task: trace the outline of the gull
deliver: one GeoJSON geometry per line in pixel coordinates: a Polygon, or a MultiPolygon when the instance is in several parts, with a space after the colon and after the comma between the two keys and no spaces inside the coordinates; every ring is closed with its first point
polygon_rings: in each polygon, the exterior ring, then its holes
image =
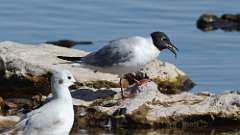
{"type": "MultiPolygon", "coordinates": [[[[125,74],[132,73],[138,71],[146,65],[157,57],[161,51],[165,49],[169,49],[176,57],[178,49],[173,45],[168,37],[165,33],[156,31],[158,32],[152,32],[149,37],[134,36],[130,37],[123,38],[111,41],[105,46],[96,51],[89,54],[83,57],[58,56],[58,58],[76,63],[81,63],[82,66],[93,70],[108,73],[117,74],[120,76],[120,80],[121,92],[122,98],[124,98],[124,94],[122,89],[122,85],[121,81],[125,74]]],[[[133,79],[137,84],[141,85],[143,83],[138,81],[133,79]]]]}
{"type": "Polygon", "coordinates": [[[72,127],[74,119],[74,114],[71,93],[70,95],[69,87],[73,85],[76,82],[73,76],[70,72],[66,70],[61,70],[63,71],[54,71],[54,72],[51,78],[51,85],[52,97],[41,107],[28,113],[24,116],[21,119],[11,131],[8,131],[8,134],[27,135],[68,135],[72,127]]]}

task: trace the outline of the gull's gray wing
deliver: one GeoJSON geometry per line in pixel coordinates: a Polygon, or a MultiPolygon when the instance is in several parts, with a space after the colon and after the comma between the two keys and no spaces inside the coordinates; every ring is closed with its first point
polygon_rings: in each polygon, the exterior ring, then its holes
{"type": "MultiPolygon", "coordinates": [[[[48,108],[44,106],[43,107],[33,111],[27,114],[26,115],[15,127],[15,129],[19,131],[23,131],[25,133],[30,133],[43,132],[45,128],[46,129],[50,128],[55,125],[58,124],[59,121],[57,119],[53,119],[52,116],[54,113],[55,115],[54,109],[53,111],[48,108]]],[[[49,132],[51,132],[50,130],[49,132]]]]}
{"type": "Polygon", "coordinates": [[[112,41],[107,45],[95,52],[91,53],[81,59],[84,64],[92,65],[90,66],[105,67],[110,67],[116,65],[117,65],[120,63],[128,62],[130,59],[134,57],[133,51],[134,47],[128,40],[119,40],[115,41],[112,41]]]}

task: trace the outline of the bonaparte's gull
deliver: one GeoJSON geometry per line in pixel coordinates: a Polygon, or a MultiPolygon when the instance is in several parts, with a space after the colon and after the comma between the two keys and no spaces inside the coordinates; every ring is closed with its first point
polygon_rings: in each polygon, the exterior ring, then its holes
{"type": "Polygon", "coordinates": [[[26,114],[16,125],[12,130],[5,133],[5,134],[30,135],[68,135],[72,127],[74,119],[74,114],[72,100],[71,95],[69,89],[69,87],[75,83],[75,80],[73,76],[70,72],[66,70],[61,70],[63,71],[55,71],[52,76],[51,79],[51,83],[52,97],[41,107],[31,112],[26,114]]]}
{"type": "MultiPolygon", "coordinates": [[[[120,86],[121,84],[121,80],[124,74],[136,72],[142,68],[151,61],[156,58],[163,49],[169,49],[176,57],[176,53],[178,50],[170,41],[166,34],[162,32],[152,32],[150,37],[145,38],[145,37],[136,36],[119,39],[111,41],[105,46],[102,48],[83,57],[58,56],[58,58],[74,62],[81,63],[83,67],[89,68],[93,70],[103,72],[116,74],[120,75],[120,86]]],[[[123,98],[123,92],[121,89],[122,96],[123,98]]],[[[121,88],[122,90],[122,85],[121,88]]]]}

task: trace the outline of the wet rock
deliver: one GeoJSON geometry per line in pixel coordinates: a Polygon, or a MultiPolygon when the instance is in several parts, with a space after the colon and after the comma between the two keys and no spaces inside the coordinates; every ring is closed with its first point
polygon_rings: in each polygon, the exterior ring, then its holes
{"type": "Polygon", "coordinates": [[[80,134],[80,135],[84,134],[85,135],[89,134],[92,135],[110,135],[114,134],[119,135],[238,135],[240,134],[240,130],[239,127],[232,127],[228,126],[230,127],[218,128],[206,128],[198,129],[194,128],[188,129],[124,129],[105,130],[107,129],[97,128],[83,129],[77,130],[77,134],[72,134],[75,135],[80,134]]]}
{"type": "Polygon", "coordinates": [[[197,28],[203,31],[212,31],[217,29],[221,29],[225,31],[240,31],[240,14],[224,14],[220,17],[217,16],[212,14],[202,14],[197,21],[197,28]]]}
{"type": "Polygon", "coordinates": [[[211,14],[204,14],[202,15],[201,15],[197,21],[197,28],[203,31],[212,31],[218,29],[218,27],[216,27],[215,23],[219,20],[218,16],[211,14]]]}
{"type": "Polygon", "coordinates": [[[72,47],[79,44],[80,45],[89,45],[94,43],[90,41],[76,41],[64,39],[62,40],[52,41],[48,41],[45,43],[50,44],[51,44],[63,47],[71,48],[72,47]]]}
{"type": "MultiPolygon", "coordinates": [[[[93,71],[76,65],[74,66],[70,64],[63,60],[57,58],[58,55],[75,56],[83,56],[87,54],[87,52],[79,50],[60,47],[47,44],[41,44],[36,46],[32,45],[25,45],[17,43],[11,42],[1,42],[0,45],[0,67],[2,67],[3,74],[0,78],[0,95],[5,98],[6,97],[27,97],[39,94],[48,95],[50,91],[48,78],[53,70],[60,69],[66,69],[71,71],[74,75],[76,79],[80,82],[82,86],[89,86],[97,88],[108,88],[119,87],[119,79],[117,75],[110,74],[98,72],[96,73],[93,71]]],[[[158,84],[160,91],[163,86],[167,86],[162,88],[166,91],[170,90],[174,92],[166,92],[167,93],[175,93],[178,91],[189,90],[192,86],[192,82],[185,73],[173,65],[169,63],[161,61],[155,60],[148,64],[143,70],[146,74],[158,84]],[[191,83],[186,83],[186,81],[191,83]]]]}
{"type": "Polygon", "coordinates": [[[6,115],[4,116],[15,115],[21,115],[22,113],[26,113],[31,111],[32,110],[37,108],[43,104],[46,98],[46,97],[41,95],[37,95],[30,98],[4,98],[6,99],[0,98],[0,115],[6,115]]]}
{"type": "MultiPolygon", "coordinates": [[[[75,106],[76,114],[75,113],[76,118],[75,127],[103,127],[110,121],[112,127],[133,128],[168,128],[173,127],[180,128],[207,127],[229,125],[240,125],[240,94],[237,92],[226,92],[218,94],[210,93],[209,92],[195,93],[184,92],[179,94],[171,95],[166,95],[159,92],[158,87],[154,82],[150,82],[145,85],[139,87],[135,86],[130,87],[124,92],[126,93],[130,91],[135,91],[135,93],[132,97],[122,100],[120,94],[111,93],[108,91],[120,91],[119,89],[114,89],[107,91],[106,90],[102,92],[101,96],[93,98],[91,93],[87,94],[78,89],[78,96],[73,96],[73,102],[75,106]]],[[[102,90],[90,89],[89,87],[89,91],[96,92],[102,90]]]]}
{"type": "Polygon", "coordinates": [[[20,119],[20,117],[16,116],[1,116],[0,114],[0,133],[5,131],[12,126],[14,126],[20,119]]]}
{"type": "Polygon", "coordinates": [[[229,14],[223,14],[221,17],[222,20],[227,20],[225,21],[233,22],[240,23],[240,14],[231,14],[227,13],[229,14]]]}
{"type": "Polygon", "coordinates": [[[5,105],[4,101],[2,97],[0,97],[0,115],[4,114],[3,113],[3,110],[5,105]]]}
{"type": "Polygon", "coordinates": [[[3,76],[5,72],[5,67],[4,62],[1,58],[0,56],[0,80],[2,75],[3,76]]]}
{"type": "MultiPolygon", "coordinates": [[[[235,126],[240,125],[240,95],[238,91],[222,92],[224,93],[217,94],[206,92],[195,93],[185,92],[177,94],[168,95],[160,92],[156,83],[152,82],[149,82],[141,86],[132,85],[125,90],[124,94],[130,97],[122,100],[120,93],[119,95],[120,88],[96,89],[84,86],[71,92],[72,95],[75,113],[75,121],[73,129],[73,132],[77,132],[79,129],[84,128],[98,127],[103,128],[155,128],[196,128],[231,125],[235,126]]],[[[42,99],[36,96],[37,101],[42,101],[42,99]]],[[[13,98],[8,100],[9,102],[13,102],[13,98]]],[[[19,100],[18,102],[23,102],[23,100],[19,100]]]]}

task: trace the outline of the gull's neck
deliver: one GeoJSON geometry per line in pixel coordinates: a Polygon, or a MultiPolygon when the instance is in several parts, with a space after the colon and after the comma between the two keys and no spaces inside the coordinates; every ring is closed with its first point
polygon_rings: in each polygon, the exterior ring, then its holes
{"type": "Polygon", "coordinates": [[[146,40],[148,44],[147,45],[150,50],[152,50],[152,54],[153,52],[156,56],[157,55],[160,53],[160,50],[155,46],[153,42],[152,37],[147,37],[146,40]]]}
{"type": "Polygon", "coordinates": [[[58,85],[53,85],[52,90],[53,98],[56,99],[65,100],[63,101],[68,102],[72,103],[72,98],[68,87],[64,85],[60,85],[56,84],[58,85]]]}

